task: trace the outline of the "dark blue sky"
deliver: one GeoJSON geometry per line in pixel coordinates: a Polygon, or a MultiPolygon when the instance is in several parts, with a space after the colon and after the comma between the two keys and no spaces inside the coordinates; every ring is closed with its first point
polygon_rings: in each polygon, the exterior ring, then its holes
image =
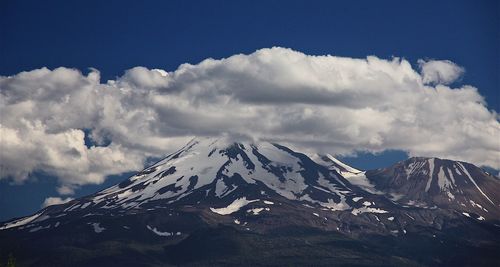
{"type": "Polygon", "coordinates": [[[17,1],[1,1],[0,15],[1,49],[0,74],[7,75],[44,66],[51,68],[62,66],[79,68],[83,70],[93,66],[101,71],[105,80],[122,74],[124,70],[138,65],[172,70],[184,62],[196,63],[208,57],[218,58],[240,53],[250,53],[262,47],[281,46],[291,48],[309,54],[332,54],[341,56],[358,57],[373,55],[385,58],[396,56],[407,58],[413,64],[420,58],[449,59],[466,68],[467,72],[462,82],[476,85],[486,97],[490,107],[499,110],[500,36],[499,1],[222,1],[79,1],[17,1]]]}
{"type": "MultiPolygon", "coordinates": [[[[4,1],[0,1],[0,75],[8,75],[45,66],[51,68],[62,66],[78,68],[84,71],[90,67],[100,69],[103,80],[111,79],[122,74],[124,70],[136,66],[174,70],[183,62],[196,63],[208,57],[219,58],[239,53],[250,53],[260,48],[276,46],[288,47],[312,55],[332,54],[337,56],[362,57],[373,55],[384,58],[395,56],[407,58],[415,67],[419,58],[448,59],[464,67],[466,72],[461,83],[475,85],[486,99],[490,109],[500,111],[500,1],[244,1],[79,1],[4,1]]],[[[3,181],[0,185],[0,220],[36,211],[45,197],[54,195],[54,182],[36,183],[20,186],[12,186],[3,181]]],[[[376,160],[371,156],[346,159],[359,168],[371,168],[383,166],[405,157],[405,153],[391,152],[376,160]]],[[[102,187],[86,187],[78,191],[77,195],[87,194],[102,187]]]]}

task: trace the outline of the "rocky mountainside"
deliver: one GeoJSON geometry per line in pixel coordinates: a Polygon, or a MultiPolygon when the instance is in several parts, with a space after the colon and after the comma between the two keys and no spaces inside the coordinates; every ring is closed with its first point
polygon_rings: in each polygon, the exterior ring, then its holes
{"type": "Polygon", "coordinates": [[[456,210],[466,214],[472,214],[481,220],[494,220],[500,218],[500,191],[500,180],[480,168],[468,163],[434,158],[412,158],[405,161],[400,162],[390,167],[366,172],[365,175],[375,188],[396,202],[402,205],[418,207],[436,207],[456,210]]]}
{"type": "Polygon", "coordinates": [[[499,179],[468,163],[430,158],[411,158],[384,169],[361,171],[347,165],[329,155],[307,155],[278,144],[262,143],[234,143],[216,139],[195,139],[171,155],[126,180],[101,192],[60,205],[50,206],[33,215],[0,224],[0,251],[11,251],[21,256],[23,264],[40,266],[75,265],[87,266],[124,264],[152,266],[179,265],[232,265],[244,263],[251,265],[280,265],[294,263],[321,265],[427,265],[499,263],[494,251],[500,248],[500,184],[499,179]],[[468,258],[457,252],[469,251],[468,258]]]}

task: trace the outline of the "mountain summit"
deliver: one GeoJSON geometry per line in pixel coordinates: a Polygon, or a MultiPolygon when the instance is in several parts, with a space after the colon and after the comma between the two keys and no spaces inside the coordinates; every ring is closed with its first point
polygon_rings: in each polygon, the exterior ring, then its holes
{"type": "Polygon", "coordinates": [[[178,264],[217,265],[249,261],[251,265],[265,262],[255,258],[250,261],[246,253],[251,250],[260,255],[270,247],[281,247],[284,259],[274,258],[270,261],[279,265],[288,263],[287,259],[306,260],[311,249],[295,250],[298,240],[316,244],[315,252],[325,265],[334,262],[352,263],[349,259],[334,253],[337,248],[354,257],[371,257],[373,265],[384,263],[384,255],[371,255],[376,251],[382,250],[390,256],[398,256],[387,265],[439,265],[463,261],[460,255],[444,256],[424,251],[431,244],[438,252],[454,249],[468,249],[474,253],[484,253],[487,263],[498,260],[489,252],[497,249],[500,235],[500,180],[469,163],[431,158],[412,158],[383,169],[362,171],[349,166],[330,155],[308,155],[279,144],[228,142],[223,139],[195,139],[160,161],[118,184],[95,194],[60,205],[50,206],[31,216],[13,220],[0,225],[0,250],[13,250],[23,256],[27,264],[54,265],[57,260],[65,264],[106,265],[123,261],[131,264],[129,255],[122,251],[134,251],[138,265],[147,261],[147,265],[178,264]],[[184,254],[194,249],[212,251],[190,258],[184,254]],[[408,250],[416,250],[421,254],[430,253],[432,257],[408,254],[408,250]],[[397,248],[386,249],[390,244],[399,244],[397,248]],[[61,257],[63,251],[74,258],[61,257]],[[456,247],[446,243],[451,241],[459,243],[456,247]]]}

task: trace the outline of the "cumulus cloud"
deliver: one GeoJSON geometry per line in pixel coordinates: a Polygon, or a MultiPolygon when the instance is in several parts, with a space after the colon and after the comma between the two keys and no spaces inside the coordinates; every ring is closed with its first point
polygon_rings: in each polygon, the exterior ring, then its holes
{"type": "Polygon", "coordinates": [[[462,75],[463,69],[448,61],[419,61],[420,71],[414,69],[407,60],[396,58],[386,60],[371,56],[363,59],[329,56],[311,56],[285,48],[260,49],[249,55],[236,55],[220,60],[208,59],[194,65],[184,64],[172,72],[138,67],[125,71],[124,75],[113,80],[101,83],[99,72],[93,69],[86,75],[75,69],[60,68],[52,70],[44,68],[0,78],[0,121],[1,169],[2,177],[22,183],[34,170],[41,170],[58,177],[60,194],[69,194],[80,185],[102,183],[107,175],[140,169],[147,157],[156,157],[166,154],[195,136],[217,136],[224,135],[284,143],[292,146],[336,154],[351,154],[357,151],[379,152],[388,149],[405,150],[411,155],[445,157],[500,169],[500,126],[497,113],[487,108],[483,98],[474,87],[466,85],[455,88],[446,86],[462,75]],[[85,144],[86,136],[93,141],[92,147],[85,144]]]}
{"type": "Polygon", "coordinates": [[[68,202],[74,199],[69,197],[63,199],[59,197],[49,197],[47,198],[46,198],[42,205],[42,208],[44,208],[48,206],[55,205],[63,204],[68,202]]]}
{"type": "Polygon", "coordinates": [[[465,71],[463,68],[452,62],[448,60],[430,60],[426,61],[421,59],[418,62],[421,70],[423,82],[426,84],[450,84],[455,81],[462,76],[465,71]]]}

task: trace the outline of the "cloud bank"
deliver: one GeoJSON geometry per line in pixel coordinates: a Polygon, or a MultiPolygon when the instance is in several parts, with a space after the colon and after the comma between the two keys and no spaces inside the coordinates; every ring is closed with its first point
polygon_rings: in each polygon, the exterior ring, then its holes
{"type": "Polygon", "coordinates": [[[453,88],[448,86],[463,74],[464,69],[449,61],[418,61],[420,72],[404,59],[395,58],[388,60],[370,56],[363,59],[329,56],[311,56],[287,48],[262,49],[248,55],[241,54],[218,60],[207,59],[196,65],[184,64],[173,72],[137,67],[126,71],[123,76],[101,83],[99,72],[93,68],[86,76],[76,69],[60,68],[52,70],[44,68],[0,78],[0,114],[1,178],[24,182],[32,171],[39,170],[58,177],[60,194],[69,194],[80,185],[102,183],[107,175],[140,169],[147,157],[158,157],[185,143],[194,136],[217,136],[224,135],[278,142],[335,154],[349,154],[358,151],[379,152],[389,149],[405,150],[411,155],[441,157],[467,161],[500,169],[500,127],[498,114],[487,108],[485,101],[476,88],[466,85],[453,88]],[[86,146],[85,137],[92,140],[92,146],[86,146]]]}

